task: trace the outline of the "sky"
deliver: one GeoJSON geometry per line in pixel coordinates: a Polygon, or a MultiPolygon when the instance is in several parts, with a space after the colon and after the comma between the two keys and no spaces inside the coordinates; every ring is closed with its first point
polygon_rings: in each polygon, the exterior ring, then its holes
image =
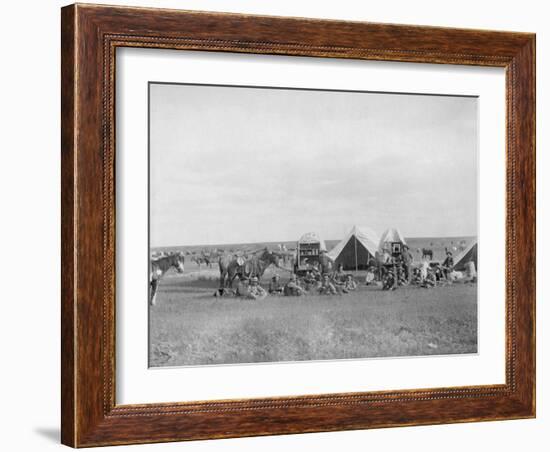
{"type": "Polygon", "coordinates": [[[192,85],[150,83],[150,109],[150,246],[201,245],[297,240],[304,232],[317,231],[324,239],[341,239],[354,224],[367,226],[379,234],[389,227],[398,227],[405,237],[477,236],[478,99],[470,97],[192,85]]]}

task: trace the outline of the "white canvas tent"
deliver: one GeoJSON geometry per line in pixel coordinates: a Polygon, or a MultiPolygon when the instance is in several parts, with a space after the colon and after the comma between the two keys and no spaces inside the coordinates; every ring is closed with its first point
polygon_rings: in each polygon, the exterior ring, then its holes
{"type": "Polygon", "coordinates": [[[400,243],[406,246],[406,242],[400,231],[396,228],[388,228],[382,235],[380,239],[378,250],[382,252],[385,250],[389,250],[390,243],[400,243]]]}
{"type": "Polygon", "coordinates": [[[473,260],[477,271],[477,240],[475,240],[463,251],[455,258],[455,262],[454,269],[459,271],[463,271],[466,267],[466,263],[473,260]]]}
{"type": "Polygon", "coordinates": [[[354,226],[348,233],[327,255],[337,266],[342,264],[346,270],[353,270],[366,269],[370,260],[375,258],[378,247],[379,239],[377,234],[369,228],[361,226],[354,226]]]}

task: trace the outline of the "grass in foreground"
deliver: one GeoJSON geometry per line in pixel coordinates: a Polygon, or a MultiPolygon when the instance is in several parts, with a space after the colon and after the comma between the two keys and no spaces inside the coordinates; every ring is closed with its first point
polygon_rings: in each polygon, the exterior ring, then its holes
{"type": "Polygon", "coordinates": [[[158,297],[158,305],[150,309],[150,366],[172,366],[366,358],[472,353],[477,352],[477,285],[459,284],[428,289],[409,287],[392,292],[382,291],[378,288],[360,287],[357,292],[342,296],[269,297],[261,301],[226,298],[217,299],[212,296],[216,282],[203,277],[192,284],[183,278],[167,278],[161,285],[158,297]]]}

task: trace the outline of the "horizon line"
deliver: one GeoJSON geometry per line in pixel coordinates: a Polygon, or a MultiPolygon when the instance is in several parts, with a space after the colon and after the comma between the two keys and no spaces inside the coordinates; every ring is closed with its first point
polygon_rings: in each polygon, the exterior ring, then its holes
{"type": "MultiPolygon", "coordinates": [[[[149,248],[160,248],[183,247],[203,247],[226,246],[247,245],[251,245],[271,243],[277,243],[298,242],[298,238],[294,240],[269,240],[253,242],[243,242],[221,243],[203,244],[205,243],[193,244],[162,245],[150,245],[149,248]]],[[[416,239],[441,239],[464,238],[476,238],[477,234],[472,235],[460,235],[438,236],[404,236],[405,240],[416,239]]],[[[339,239],[322,239],[325,241],[339,241],[343,239],[343,238],[339,239]]]]}

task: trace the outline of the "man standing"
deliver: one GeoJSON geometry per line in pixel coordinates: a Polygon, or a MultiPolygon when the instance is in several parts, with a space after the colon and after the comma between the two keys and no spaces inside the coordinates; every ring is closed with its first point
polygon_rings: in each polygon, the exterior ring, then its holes
{"type": "Polygon", "coordinates": [[[426,257],[423,257],[422,260],[420,268],[420,278],[421,282],[424,282],[426,279],[428,275],[428,270],[430,267],[430,266],[426,257]]]}
{"type": "Polygon", "coordinates": [[[326,250],[320,250],[319,261],[320,268],[319,269],[321,273],[329,273],[332,269],[332,263],[330,259],[327,254],[326,250]]]}
{"type": "Polygon", "coordinates": [[[446,251],[446,256],[447,256],[442,265],[443,273],[445,277],[445,279],[449,280],[450,279],[450,275],[453,270],[454,264],[454,260],[452,256],[452,252],[450,251],[446,251]]]}
{"type": "Polygon", "coordinates": [[[411,269],[413,258],[412,254],[411,254],[408,246],[404,244],[402,255],[402,259],[403,267],[405,275],[405,279],[408,284],[410,284],[412,274],[411,269]]]}

